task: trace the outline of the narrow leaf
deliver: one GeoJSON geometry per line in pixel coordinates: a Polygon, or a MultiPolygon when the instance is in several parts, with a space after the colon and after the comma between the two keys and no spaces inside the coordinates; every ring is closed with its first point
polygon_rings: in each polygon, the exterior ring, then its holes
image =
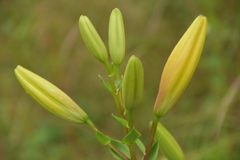
{"type": "Polygon", "coordinates": [[[122,140],[122,143],[125,144],[129,145],[134,143],[141,135],[134,127],[122,140]]]}
{"type": "Polygon", "coordinates": [[[113,156],[116,160],[124,160],[122,157],[117,154],[114,150],[110,148],[111,152],[113,156]]]}
{"type": "Polygon", "coordinates": [[[122,118],[118,117],[113,114],[111,115],[120,123],[125,127],[129,128],[128,121],[122,118]]]}
{"type": "Polygon", "coordinates": [[[157,141],[152,145],[148,160],[157,160],[158,155],[159,141],[157,141]]]}
{"type": "Polygon", "coordinates": [[[143,143],[140,139],[137,139],[136,142],[137,145],[142,152],[143,153],[145,153],[146,149],[144,144],[143,143]]]}
{"type": "MultiPolygon", "coordinates": [[[[111,143],[119,150],[125,155],[129,158],[130,158],[130,153],[128,148],[127,145],[123,144],[121,143],[123,142],[113,139],[111,139],[111,143]]],[[[118,160],[122,160],[123,158],[119,156],[116,152],[111,149],[110,149],[112,154],[114,158],[118,160]]]]}
{"type": "Polygon", "coordinates": [[[99,75],[98,75],[102,83],[103,83],[107,90],[113,94],[115,94],[112,90],[111,85],[104,81],[103,78],[99,75]]]}
{"type": "Polygon", "coordinates": [[[99,131],[97,129],[96,134],[96,136],[99,141],[104,145],[108,145],[110,142],[110,138],[99,131]]]}

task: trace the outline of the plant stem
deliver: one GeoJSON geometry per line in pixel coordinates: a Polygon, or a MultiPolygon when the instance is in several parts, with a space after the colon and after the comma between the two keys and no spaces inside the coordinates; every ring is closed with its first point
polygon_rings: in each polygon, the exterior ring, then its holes
{"type": "Polygon", "coordinates": [[[133,127],[134,120],[133,115],[133,109],[132,109],[128,111],[128,116],[129,114],[128,121],[129,125],[130,129],[130,131],[133,127]]]}
{"type": "MultiPolygon", "coordinates": [[[[112,90],[115,94],[112,94],[115,102],[117,106],[118,111],[121,117],[122,118],[126,120],[126,118],[124,114],[124,109],[121,99],[121,92],[116,90],[116,88],[113,75],[111,67],[109,63],[110,62],[108,62],[104,63],[104,64],[107,71],[109,80],[112,90]]],[[[129,131],[128,128],[124,127],[124,130],[125,134],[128,134],[129,131]]],[[[117,75],[120,75],[119,71],[119,67],[116,68],[118,68],[117,75]]]]}
{"type": "Polygon", "coordinates": [[[150,151],[151,151],[151,147],[155,136],[156,130],[158,123],[158,122],[160,118],[159,116],[154,115],[153,121],[150,133],[149,140],[147,145],[146,152],[144,159],[144,160],[148,160],[150,151]]]}
{"type": "MultiPolygon", "coordinates": [[[[131,160],[125,155],[117,148],[111,143],[109,143],[108,146],[113,150],[120,156],[125,160],[131,160]]],[[[85,121],[87,122],[86,123],[94,132],[99,131],[93,122],[89,119],[85,121]]]]}
{"type": "Polygon", "coordinates": [[[114,93],[116,93],[116,89],[114,81],[113,76],[112,70],[110,65],[109,62],[105,62],[107,63],[104,63],[104,65],[107,71],[109,80],[110,82],[111,87],[114,93]]]}
{"type": "MultiPolygon", "coordinates": [[[[133,119],[133,109],[131,109],[130,111],[129,109],[128,116],[129,114],[128,121],[129,124],[130,130],[133,128],[134,117],[133,119]]],[[[132,145],[128,145],[131,157],[131,160],[137,160],[134,147],[134,144],[130,144],[132,145]]]]}
{"type": "MultiPolygon", "coordinates": [[[[115,94],[112,94],[118,109],[118,111],[121,117],[122,118],[126,120],[126,118],[124,114],[124,107],[122,102],[121,93],[121,89],[119,92],[116,88],[116,86],[115,84],[113,75],[111,67],[109,63],[110,62],[107,62],[104,64],[107,71],[109,80],[112,90],[115,94]]],[[[134,144],[132,145],[128,145],[131,156],[131,160],[137,160],[134,148],[134,144]]],[[[116,79],[119,80],[120,80],[120,66],[118,65],[114,65],[115,69],[116,79]]],[[[129,115],[131,125],[130,128],[134,127],[133,126],[133,117],[132,112],[130,116],[129,115]]],[[[123,127],[126,135],[129,133],[129,129],[127,127],[123,127]]]]}
{"type": "Polygon", "coordinates": [[[132,160],[130,159],[119,150],[112,144],[110,142],[109,147],[113,150],[120,156],[124,159],[127,160],[132,160]]]}
{"type": "MultiPolygon", "coordinates": [[[[122,80],[120,72],[120,65],[114,65],[115,69],[116,79],[118,82],[122,80]]],[[[124,113],[125,109],[123,105],[122,98],[122,91],[120,88],[120,91],[119,89],[117,93],[118,99],[120,102],[121,109],[124,115],[124,113]]]]}
{"type": "Polygon", "coordinates": [[[89,119],[87,119],[86,122],[87,125],[94,131],[98,130],[94,123],[89,119]]]}
{"type": "Polygon", "coordinates": [[[115,69],[116,77],[117,80],[120,80],[121,79],[120,72],[120,65],[114,65],[115,69]]]}

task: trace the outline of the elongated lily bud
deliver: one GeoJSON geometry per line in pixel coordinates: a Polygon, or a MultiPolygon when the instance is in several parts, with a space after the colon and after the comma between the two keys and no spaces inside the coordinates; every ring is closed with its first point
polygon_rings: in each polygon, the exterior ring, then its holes
{"type": "Polygon", "coordinates": [[[159,147],[161,151],[166,157],[169,160],[185,160],[185,157],[182,151],[182,150],[179,145],[173,137],[164,126],[160,123],[159,122],[157,127],[156,134],[155,138],[159,139],[159,147]]]}
{"type": "Polygon", "coordinates": [[[101,62],[103,63],[107,61],[108,59],[107,49],[106,48],[102,40],[98,34],[96,30],[91,22],[88,18],[89,17],[81,15],[79,21],[79,26],[80,32],[84,41],[86,45],[90,51],[95,57],[97,59],[101,62]]]}
{"type": "Polygon", "coordinates": [[[56,115],[67,120],[78,123],[85,123],[87,119],[88,121],[88,116],[71,98],[58,88],[46,80],[42,78],[34,73],[22,67],[19,64],[15,70],[15,74],[18,80],[27,93],[33,97],[36,101],[46,109],[56,115]]]}
{"type": "Polygon", "coordinates": [[[109,45],[110,55],[113,63],[119,65],[122,63],[125,53],[125,38],[124,25],[122,15],[119,9],[115,8],[112,12],[110,16],[109,27],[109,45]]]}
{"type": "Polygon", "coordinates": [[[129,60],[125,71],[123,80],[122,89],[123,103],[126,109],[129,110],[133,109],[138,106],[142,98],[143,91],[144,77],[143,69],[141,61],[135,56],[133,54],[129,60]]]}
{"type": "Polygon", "coordinates": [[[200,57],[203,47],[206,35],[207,21],[206,17],[202,16],[198,16],[191,25],[182,37],[178,43],[173,50],[164,68],[161,79],[158,95],[155,103],[154,110],[155,115],[160,116],[164,116],[170,108],[174,105],[181,95],[185,89],[189,82],[194,72],[200,57]]]}

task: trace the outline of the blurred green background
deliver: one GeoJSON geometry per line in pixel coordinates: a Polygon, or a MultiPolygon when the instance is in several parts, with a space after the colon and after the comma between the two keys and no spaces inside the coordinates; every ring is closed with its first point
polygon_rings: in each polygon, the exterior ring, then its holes
{"type": "Polygon", "coordinates": [[[145,91],[142,105],[135,112],[135,126],[142,134],[141,140],[146,144],[149,133],[149,122],[152,118],[153,107],[158,90],[160,77],[165,63],[174,46],[194,19],[201,14],[205,15],[208,19],[208,33],[202,56],[195,73],[188,87],[178,102],[161,121],[175,137],[189,160],[240,160],[240,100],[239,96],[240,76],[240,0],[177,0],[173,1],[167,0],[62,0],[55,1],[45,0],[28,0],[14,1],[1,0],[0,5],[0,137],[0,160],[63,160],[68,159],[75,160],[79,159],[90,160],[102,159],[107,160],[113,159],[108,148],[103,146],[97,141],[93,132],[86,125],[79,125],[63,120],[45,110],[27,95],[16,79],[13,70],[19,64],[38,74],[53,83],[60,88],[76,101],[89,115],[92,120],[103,132],[112,137],[120,139],[123,137],[123,128],[112,118],[111,113],[117,114],[113,99],[100,82],[97,74],[101,74],[106,80],[106,72],[101,63],[96,60],[87,49],[80,35],[78,27],[78,20],[80,15],[87,15],[92,21],[107,46],[108,40],[108,22],[111,11],[116,7],[122,11],[125,24],[126,38],[126,57],[121,68],[122,74],[128,59],[133,54],[139,57],[143,63],[145,72],[145,91]]]}

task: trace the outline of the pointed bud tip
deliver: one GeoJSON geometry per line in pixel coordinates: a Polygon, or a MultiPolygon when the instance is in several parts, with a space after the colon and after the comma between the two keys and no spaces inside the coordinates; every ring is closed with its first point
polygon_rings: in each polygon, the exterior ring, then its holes
{"type": "Polygon", "coordinates": [[[16,65],[18,66],[14,69],[15,75],[17,74],[21,74],[18,72],[21,72],[21,70],[25,70],[25,68],[20,65],[16,65]]]}
{"type": "Polygon", "coordinates": [[[120,11],[118,8],[114,8],[113,11],[120,11]]]}
{"type": "Polygon", "coordinates": [[[137,61],[139,60],[140,62],[139,58],[134,55],[132,55],[129,60],[134,61],[138,60],[137,61]]]}
{"type": "Polygon", "coordinates": [[[116,8],[112,10],[112,14],[121,14],[121,11],[117,8],[116,8]]]}
{"type": "Polygon", "coordinates": [[[88,19],[88,17],[84,15],[81,15],[79,19],[79,23],[80,22],[84,21],[88,19]]]}
{"type": "Polygon", "coordinates": [[[17,70],[20,68],[22,68],[22,66],[21,65],[16,65],[18,66],[14,69],[17,70]]]}
{"type": "Polygon", "coordinates": [[[199,15],[196,19],[196,21],[200,21],[201,24],[202,22],[205,26],[207,23],[207,18],[205,16],[201,15],[199,15]]]}

